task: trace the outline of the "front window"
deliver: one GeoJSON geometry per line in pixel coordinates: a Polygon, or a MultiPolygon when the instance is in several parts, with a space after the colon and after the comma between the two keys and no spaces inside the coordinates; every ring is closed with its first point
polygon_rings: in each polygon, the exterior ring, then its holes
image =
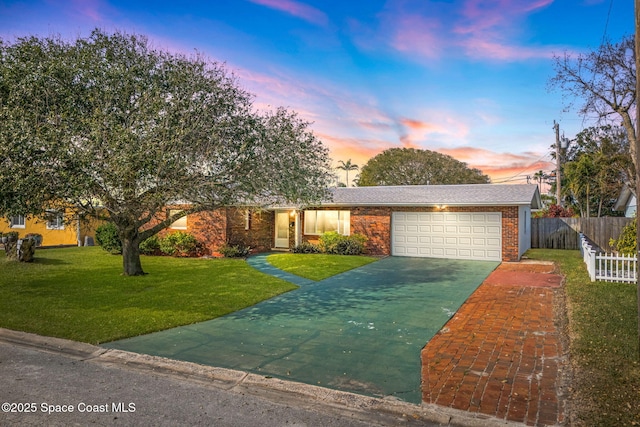
{"type": "Polygon", "coordinates": [[[304,222],[305,224],[304,231],[306,235],[320,235],[326,232],[337,232],[343,235],[350,235],[350,211],[318,210],[308,210],[304,212],[304,222]]]}
{"type": "MultiPolygon", "coordinates": [[[[171,229],[184,230],[188,229],[187,228],[187,217],[186,215],[182,217],[173,222],[170,226],[171,229]]],[[[177,210],[170,210],[169,212],[169,216],[171,216],[181,211],[177,210]]]]}
{"type": "Polygon", "coordinates": [[[64,217],[62,213],[57,211],[47,211],[47,217],[46,228],[50,230],[59,230],[64,229],[64,217]]]}
{"type": "Polygon", "coordinates": [[[15,215],[17,216],[12,216],[10,219],[10,228],[19,228],[24,229],[25,227],[25,217],[22,215],[15,215]]]}

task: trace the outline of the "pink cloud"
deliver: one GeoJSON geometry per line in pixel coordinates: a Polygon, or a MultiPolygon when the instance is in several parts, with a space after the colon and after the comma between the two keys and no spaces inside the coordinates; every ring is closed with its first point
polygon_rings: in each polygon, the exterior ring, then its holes
{"type": "MultiPolygon", "coordinates": [[[[380,40],[384,40],[388,46],[417,60],[434,60],[446,55],[462,54],[475,58],[491,59],[501,61],[516,61],[526,59],[551,57],[553,50],[566,50],[560,47],[531,47],[513,42],[523,30],[524,23],[528,16],[551,4],[554,0],[468,0],[461,4],[429,3],[408,0],[391,0],[380,16],[380,27],[376,36],[380,40]]],[[[361,35],[356,41],[361,47],[371,48],[372,44],[369,40],[375,32],[364,29],[362,24],[352,23],[351,29],[361,35]]]]}
{"type": "Polygon", "coordinates": [[[457,24],[454,32],[465,34],[477,34],[483,31],[495,29],[501,27],[512,27],[515,19],[519,18],[550,5],[555,0],[539,0],[535,1],[517,0],[500,0],[496,1],[478,0],[467,0],[462,9],[461,14],[465,19],[457,24]]]}
{"type": "Polygon", "coordinates": [[[515,60],[522,60],[540,58],[547,58],[551,59],[554,55],[554,51],[547,48],[526,47],[513,45],[511,46],[485,39],[475,38],[477,39],[467,39],[460,42],[460,44],[465,50],[470,57],[510,61],[515,60]]]}
{"type": "Polygon", "coordinates": [[[291,0],[250,0],[251,2],[277,10],[281,11],[316,25],[325,26],[328,24],[328,18],[325,13],[315,8],[305,4],[291,0]]]}
{"type": "Polygon", "coordinates": [[[429,19],[416,15],[410,15],[406,16],[401,16],[396,23],[397,28],[392,40],[392,45],[396,50],[404,52],[410,52],[428,58],[435,58],[440,57],[443,44],[440,38],[440,23],[434,19],[429,19]]]}
{"type": "Polygon", "coordinates": [[[400,140],[404,148],[421,148],[419,142],[428,139],[429,134],[446,132],[446,129],[440,125],[413,119],[403,118],[399,120],[406,132],[400,136],[400,140]]]}
{"type": "Polygon", "coordinates": [[[490,2],[483,0],[468,0],[461,11],[463,19],[457,23],[452,32],[460,36],[456,43],[464,49],[468,56],[479,58],[489,58],[499,60],[519,60],[537,58],[552,58],[553,51],[545,47],[539,48],[516,45],[503,41],[512,38],[511,35],[517,33],[519,29],[517,25],[525,19],[527,15],[532,13],[551,4],[553,0],[524,1],[502,0],[490,2]]]}
{"type": "Polygon", "coordinates": [[[403,118],[400,122],[405,126],[413,130],[424,131],[438,131],[441,129],[439,126],[429,123],[413,119],[403,118]]]}
{"type": "Polygon", "coordinates": [[[73,14],[77,15],[83,19],[88,19],[94,22],[103,22],[105,19],[103,15],[103,11],[107,6],[100,0],[74,0],[69,3],[68,7],[73,14]]]}
{"type": "Polygon", "coordinates": [[[434,150],[441,153],[449,155],[460,161],[467,163],[469,167],[478,169],[491,178],[493,182],[518,183],[526,182],[528,176],[533,176],[534,173],[540,170],[549,171],[556,167],[550,162],[546,161],[540,159],[540,153],[527,152],[518,154],[508,153],[500,153],[485,149],[473,147],[457,147],[455,148],[439,148],[434,150]]]}
{"type": "Polygon", "coordinates": [[[429,110],[417,114],[424,119],[406,118],[400,118],[399,122],[401,130],[400,140],[405,147],[412,148],[428,148],[433,145],[435,141],[449,145],[459,145],[465,141],[470,131],[469,125],[463,121],[459,114],[440,109],[438,110],[429,110]]]}
{"type": "Polygon", "coordinates": [[[393,131],[394,127],[392,123],[388,122],[372,121],[357,120],[356,122],[358,126],[364,129],[377,132],[378,131],[393,131]]]}

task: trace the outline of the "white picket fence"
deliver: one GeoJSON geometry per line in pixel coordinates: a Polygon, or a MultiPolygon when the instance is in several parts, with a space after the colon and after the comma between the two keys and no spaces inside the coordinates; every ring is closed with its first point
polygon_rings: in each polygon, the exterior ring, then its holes
{"type": "Polygon", "coordinates": [[[635,283],[637,280],[637,259],[635,255],[626,255],[602,253],[595,250],[589,243],[583,234],[580,234],[580,244],[581,252],[589,274],[591,281],[601,280],[611,282],[624,282],[635,283]]]}

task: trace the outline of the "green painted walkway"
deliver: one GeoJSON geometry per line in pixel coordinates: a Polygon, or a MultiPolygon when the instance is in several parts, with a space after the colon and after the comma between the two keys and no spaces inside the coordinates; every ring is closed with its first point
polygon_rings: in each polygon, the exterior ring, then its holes
{"type": "MultiPolygon", "coordinates": [[[[319,282],[306,281],[298,282],[300,288],[229,315],[209,321],[110,343],[103,346],[204,364],[241,370],[374,396],[394,396],[413,403],[421,403],[420,380],[420,351],[498,264],[494,262],[389,257],[319,282]]],[[[248,261],[261,269],[273,268],[264,264],[264,256],[248,261]]],[[[286,273],[274,269],[273,274],[286,274],[278,277],[293,279],[286,273]]]]}
{"type": "Polygon", "coordinates": [[[262,272],[282,279],[292,283],[298,286],[303,286],[315,283],[315,281],[308,279],[286,272],[275,267],[268,262],[267,258],[270,254],[268,253],[252,256],[247,259],[247,263],[256,269],[262,272]]]}

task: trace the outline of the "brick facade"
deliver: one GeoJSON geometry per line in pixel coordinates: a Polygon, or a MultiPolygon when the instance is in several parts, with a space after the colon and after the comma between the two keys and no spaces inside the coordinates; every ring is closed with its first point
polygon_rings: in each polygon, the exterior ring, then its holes
{"type": "Polygon", "coordinates": [[[226,208],[226,215],[227,222],[226,233],[228,243],[235,245],[248,246],[255,252],[263,252],[268,251],[273,247],[275,232],[275,214],[273,211],[259,210],[250,210],[238,208],[226,208]],[[249,217],[247,222],[247,211],[249,217]]]}
{"type": "MultiPolygon", "coordinates": [[[[250,246],[254,252],[262,252],[270,250],[274,246],[275,224],[275,211],[250,210],[247,225],[247,210],[243,208],[222,208],[218,210],[189,215],[187,219],[187,232],[193,234],[204,245],[206,254],[215,253],[223,244],[228,243],[235,245],[250,246]]],[[[391,255],[391,220],[393,212],[444,212],[434,207],[430,208],[406,207],[354,207],[350,208],[328,207],[319,209],[332,210],[350,210],[351,234],[361,234],[367,237],[365,252],[371,255],[391,255]]],[[[446,212],[502,212],[502,261],[519,261],[519,251],[518,206],[477,206],[475,207],[447,207],[446,212]]],[[[302,240],[317,244],[319,236],[302,234],[302,240]]],[[[290,228],[290,247],[294,246],[294,229],[293,224],[290,228]]],[[[304,211],[300,215],[302,233],[304,233],[304,211]]],[[[173,231],[167,228],[162,234],[173,231]]]]}
{"type": "MultiPolygon", "coordinates": [[[[204,252],[209,255],[217,251],[219,247],[223,245],[226,241],[227,217],[225,213],[226,209],[220,209],[213,211],[208,211],[190,215],[187,216],[187,228],[186,232],[193,234],[196,238],[204,247],[204,252]]],[[[163,232],[171,232],[176,230],[168,229],[163,232]]]]}
{"type": "MultiPolygon", "coordinates": [[[[202,245],[205,254],[215,254],[226,242],[232,245],[249,246],[255,252],[264,252],[270,250],[273,244],[275,222],[274,217],[274,212],[262,210],[248,210],[249,219],[247,224],[247,209],[241,208],[222,208],[215,210],[196,213],[187,216],[187,230],[174,229],[170,227],[160,232],[160,236],[173,232],[182,231],[193,234],[202,245]]],[[[184,207],[172,207],[172,209],[180,209],[184,207]]],[[[169,211],[167,208],[167,216],[169,211]]]]}

